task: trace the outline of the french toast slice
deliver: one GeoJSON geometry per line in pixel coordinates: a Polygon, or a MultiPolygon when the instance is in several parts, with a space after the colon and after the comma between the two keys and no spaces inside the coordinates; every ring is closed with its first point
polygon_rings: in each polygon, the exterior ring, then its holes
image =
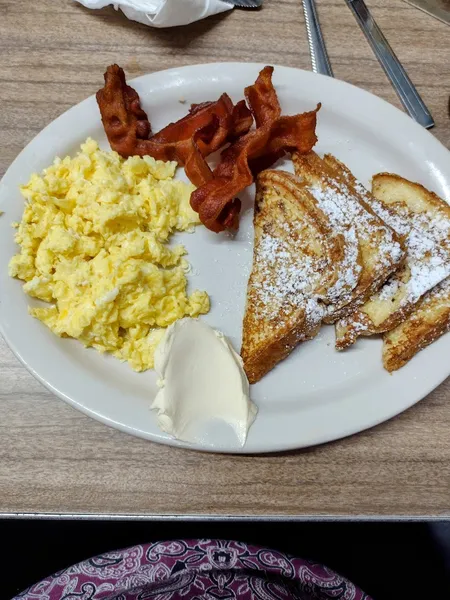
{"type": "Polygon", "coordinates": [[[372,209],[366,197],[369,193],[356,180],[346,166],[331,155],[325,155],[322,160],[314,151],[306,155],[294,154],[293,159],[295,172],[305,183],[320,209],[327,215],[336,231],[343,233],[349,251],[355,256],[355,250],[349,250],[356,246],[359,275],[353,278],[343,277],[347,285],[342,286],[342,295],[336,302],[330,305],[324,318],[325,322],[332,323],[353,312],[356,306],[364,303],[401,264],[405,256],[402,240],[372,209]]]}
{"type": "Polygon", "coordinates": [[[269,170],[259,174],[256,183],[256,195],[254,217],[254,240],[253,265],[247,288],[247,301],[243,324],[243,339],[241,353],[245,371],[251,384],[257,382],[278,363],[289,355],[299,342],[313,338],[320,328],[324,311],[324,303],[329,301],[331,291],[336,284],[343,259],[343,236],[334,234],[329,221],[297,178],[290,173],[269,170]]]}
{"type": "Polygon", "coordinates": [[[360,308],[340,321],[336,327],[337,336],[336,345],[337,349],[343,349],[354,343],[358,337],[387,332],[395,328],[407,318],[424,294],[450,275],[450,206],[436,195],[420,185],[393,174],[383,173],[374,176],[372,184],[372,194],[368,199],[374,211],[378,214],[400,235],[404,237],[407,253],[404,265],[360,308]]]}
{"type": "Polygon", "coordinates": [[[439,338],[450,329],[450,277],[447,277],[444,281],[425,294],[411,314],[400,324],[392,330],[383,335],[383,366],[390,372],[397,370],[403,366],[421,350],[439,338]]]}

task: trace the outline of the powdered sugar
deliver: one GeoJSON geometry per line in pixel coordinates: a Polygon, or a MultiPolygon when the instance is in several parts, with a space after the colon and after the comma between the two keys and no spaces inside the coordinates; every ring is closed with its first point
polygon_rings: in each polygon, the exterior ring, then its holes
{"type": "Polygon", "coordinates": [[[410,323],[419,325],[424,323],[424,318],[430,329],[438,323],[443,324],[443,317],[446,319],[448,324],[450,305],[450,276],[437,285],[424,296],[417,308],[409,318],[410,323]]]}
{"type": "Polygon", "coordinates": [[[360,182],[356,181],[355,186],[356,191],[371,207],[376,214],[399,235],[403,236],[409,233],[410,228],[410,224],[394,212],[388,209],[379,201],[373,196],[369,194],[365,187],[360,182]]]}
{"type": "Polygon", "coordinates": [[[437,301],[445,301],[450,302],[450,277],[448,277],[425,295],[422,304],[421,302],[421,307],[424,307],[437,301]]]}
{"type": "Polygon", "coordinates": [[[362,332],[367,330],[367,324],[362,321],[355,321],[353,324],[353,330],[357,332],[362,332]]]}
{"type": "MultiPolygon", "coordinates": [[[[450,286],[450,218],[444,206],[435,205],[427,211],[417,212],[408,206],[407,202],[398,202],[388,206],[365,191],[361,184],[357,183],[356,188],[377,215],[404,238],[407,253],[405,266],[392,276],[370,299],[372,306],[377,306],[378,302],[395,302],[395,308],[389,312],[388,319],[397,313],[400,317],[420,300],[429,290],[434,290],[424,298],[424,303],[432,302],[438,293],[444,294],[446,286],[450,286]],[[433,287],[445,280],[435,291],[433,287]]],[[[369,329],[366,313],[357,312],[340,324],[356,333],[369,329]]]]}
{"type": "MultiPolygon", "coordinates": [[[[364,208],[358,196],[367,196],[367,192],[359,183],[356,195],[344,182],[328,178],[322,187],[315,185],[307,188],[317,202],[319,207],[328,217],[335,231],[343,235],[345,242],[345,255],[339,278],[333,290],[335,294],[332,304],[328,309],[330,315],[351,300],[353,291],[357,287],[362,268],[358,263],[359,250],[361,242],[374,245],[373,252],[376,256],[378,270],[387,270],[399,263],[403,255],[402,248],[396,240],[392,231],[364,208]]],[[[374,277],[378,273],[374,269],[374,277]]]]}
{"type": "MultiPolygon", "coordinates": [[[[366,210],[359,200],[362,199],[370,205],[371,197],[367,190],[358,181],[354,187],[355,194],[351,192],[348,186],[341,182],[334,183],[347,200],[346,208],[348,217],[350,221],[356,223],[357,230],[362,240],[376,240],[377,259],[380,265],[387,268],[398,263],[402,259],[403,252],[401,247],[394,237],[392,230],[385,226],[385,224],[390,225],[379,215],[382,221],[380,221],[366,210]]],[[[345,177],[348,179],[348,175],[344,172],[345,177]]]]}
{"type": "MultiPolygon", "coordinates": [[[[423,295],[450,274],[450,220],[446,212],[436,207],[435,211],[417,213],[407,209],[407,205],[395,204],[388,211],[379,200],[373,200],[373,210],[380,213],[399,234],[406,236],[405,243],[407,251],[406,263],[411,272],[407,283],[399,282],[400,287],[404,288],[404,296],[401,302],[401,306],[412,303],[416,303],[423,295]]],[[[378,293],[379,299],[385,299],[386,293],[384,287],[392,285],[390,280],[378,293]]],[[[393,280],[399,279],[394,275],[393,280]]]]}
{"type": "Polygon", "coordinates": [[[308,188],[308,190],[316,200],[318,206],[325,214],[329,219],[335,233],[340,234],[344,237],[344,255],[342,263],[339,267],[337,280],[333,286],[328,290],[328,299],[334,306],[329,307],[328,311],[334,310],[337,305],[341,305],[350,301],[352,292],[358,283],[361,267],[358,262],[359,248],[359,243],[354,226],[347,217],[345,206],[351,199],[329,187],[323,188],[316,186],[308,188]]]}
{"type": "Polygon", "coordinates": [[[388,300],[392,298],[398,291],[400,286],[400,282],[396,279],[390,279],[381,289],[379,293],[379,298],[382,300],[388,300]]]}
{"type": "Polygon", "coordinates": [[[256,293],[254,310],[258,318],[265,319],[282,319],[291,314],[293,310],[300,308],[305,310],[307,325],[312,326],[322,320],[323,309],[315,293],[320,277],[319,272],[326,268],[326,259],[321,258],[294,250],[294,246],[282,236],[263,231],[256,250],[255,261],[256,271],[259,275],[259,280],[252,283],[256,293]]]}

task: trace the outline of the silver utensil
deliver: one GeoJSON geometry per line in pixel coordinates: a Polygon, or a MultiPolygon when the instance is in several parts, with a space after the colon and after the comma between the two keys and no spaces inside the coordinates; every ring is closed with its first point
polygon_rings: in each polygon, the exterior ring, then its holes
{"type": "Polygon", "coordinates": [[[223,0],[227,3],[235,6],[241,8],[260,8],[262,5],[264,0],[223,0]]]}
{"type": "Polygon", "coordinates": [[[316,7],[315,0],[302,0],[307,34],[310,51],[312,67],[313,72],[327,75],[333,78],[333,74],[325,44],[322,34],[317,12],[316,7]]]}
{"type": "Polygon", "coordinates": [[[440,20],[446,24],[450,24],[450,5],[448,0],[404,0],[411,5],[440,20]]]}
{"type": "Polygon", "coordinates": [[[365,4],[364,0],[346,0],[380,63],[386,73],[405,108],[413,119],[427,129],[433,127],[435,123],[428,109],[383,34],[374,20],[365,4]]]}

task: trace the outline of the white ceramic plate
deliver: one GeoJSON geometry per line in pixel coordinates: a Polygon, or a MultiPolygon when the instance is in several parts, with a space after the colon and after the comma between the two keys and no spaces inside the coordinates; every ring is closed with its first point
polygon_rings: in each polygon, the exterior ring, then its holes
{"type": "MultiPolygon", "coordinates": [[[[265,452],[304,447],[340,438],[373,426],[396,415],[421,399],[449,375],[450,336],[445,336],[417,356],[405,367],[392,375],[383,370],[381,360],[381,340],[364,338],[345,354],[334,351],[334,333],[332,327],[324,327],[316,339],[300,346],[282,363],[252,388],[252,397],[259,407],[259,413],[242,450],[228,427],[217,425],[201,433],[196,448],[212,451],[237,452],[265,452]]],[[[91,97],[62,115],[41,132],[16,159],[0,184],[0,207],[5,213],[0,219],[0,324],[8,344],[32,374],[59,397],[96,419],[129,433],[159,442],[184,446],[161,432],[149,407],[156,390],[155,372],[138,374],[112,357],[103,356],[73,340],[58,339],[42,324],[26,314],[30,300],[22,291],[22,283],[7,276],[7,264],[16,251],[10,223],[21,218],[24,203],[17,186],[27,181],[32,171],[40,171],[51,163],[55,157],[74,153],[89,135],[108,148],[95,98],[91,97]]],[[[324,103],[318,119],[318,152],[331,152],[348,165],[358,178],[367,184],[374,172],[391,171],[421,183],[450,202],[450,154],[433,136],[400,111],[377,97],[341,81],[286,67],[275,67],[274,81],[284,114],[293,114],[314,108],[318,102],[324,103]]],[[[226,234],[216,235],[199,226],[194,235],[185,234],[177,236],[186,246],[193,269],[189,285],[209,291],[213,308],[204,320],[228,334],[236,349],[240,347],[243,310],[252,254],[252,201],[254,190],[249,188],[242,196],[244,207],[239,233],[234,239],[226,234]]],[[[188,104],[217,98],[225,90],[236,101],[242,97],[244,87],[253,82],[263,65],[226,63],[193,66],[146,75],[133,81],[155,130],[185,115],[188,104]]],[[[291,169],[288,160],[279,167],[291,169]]]]}

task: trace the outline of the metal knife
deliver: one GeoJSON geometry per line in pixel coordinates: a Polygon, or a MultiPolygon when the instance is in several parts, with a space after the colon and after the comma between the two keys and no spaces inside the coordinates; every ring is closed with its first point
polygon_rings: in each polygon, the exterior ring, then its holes
{"type": "Polygon", "coordinates": [[[449,0],[404,0],[413,6],[423,11],[447,24],[450,24],[450,4],[449,0]]]}
{"type": "Polygon", "coordinates": [[[237,7],[240,8],[256,9],[261,7],[263,3],[264,0],[223,0],[227,3],[237,7]]]}
{"type": "Polygon", "coordinates": [[[429,111],[409,77],[373,18],[363,0],[346,0],[380,63],[386,73],[405,108],[413,119],[427,129],[433,127],[435,123],[429,111]]]}
{"type": "Polygon", "coordinates": [[[333,74],[318,18],[315,2],[315,0],[302,0],[309,47],[310,51],[312,67],[313,72],[327,75],[333,77],[333,74]]]}

